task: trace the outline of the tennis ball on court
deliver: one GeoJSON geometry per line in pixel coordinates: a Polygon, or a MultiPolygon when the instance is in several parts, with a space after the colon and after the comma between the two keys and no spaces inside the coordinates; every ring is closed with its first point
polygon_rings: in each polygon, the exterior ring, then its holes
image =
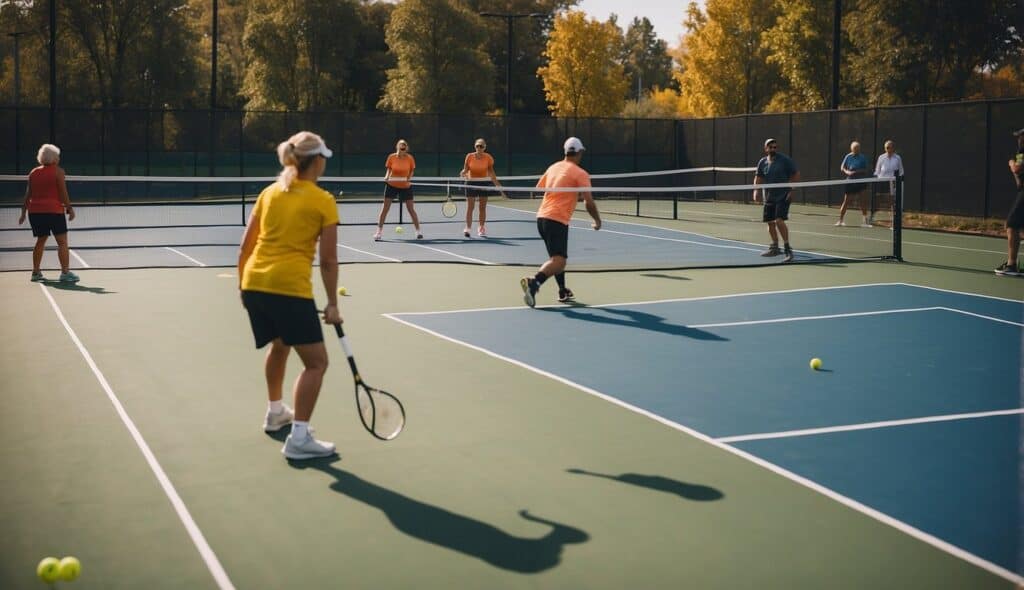
{"type": "Polygon", "coordinates": [[[57,580],[59,576],[60,562],[56,557],[46,557],[38,563],[36,572],[38,577],[45,582],[53,582],[57,580]]]}
{"type": "Polygon", "coordinates": [[[401,226],[396,226],[394,231],[398,234],[402,234],[404,231],[403,227],[401,226]]]}
{"type": "Polygon", "coordinates": [[[822,360],[819,358],[812,358],[810,361],[810,366],[813,370],[817,370],[821,369],[822,365],[822,360]]]}
{"type": "Polygon", "coordinates": [[[347,289],[343,286],[342,286],[338,288],[338,295],[340,295],[345,296],[347,293],[347,289]]]}
{"type": "Polygon", "coordinates": [[[80,561],[75,557],[71,556],[67,556],[59,561],[59,579],[66,581],[73,581],[78,577],[81,571],[81,566],[80,561]]]}

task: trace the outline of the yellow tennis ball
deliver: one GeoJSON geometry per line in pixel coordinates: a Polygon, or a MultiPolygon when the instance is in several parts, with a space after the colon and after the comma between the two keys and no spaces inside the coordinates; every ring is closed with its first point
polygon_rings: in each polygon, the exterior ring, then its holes
{"type": "Polygon", "coordinates": [[[812,358],[810,361],[810,366],[813,370],[817,370],[821,369],[822,365],[822,360],[819,358],[812,358]]]}
{"type": "Polygon", "coordinates": [[[56,557],[46,557],[38,563],[36,572],[38,577],[45,582],[53,582],[57,580],[59,576],[60,562],[56,557]]]}
{"type": "Polygon", "coordinates": [[[59,561],[59,576],[61,580],[68,581],[73,581],[80,575],[81,569],[80,561],[75,557],[71,556],[67,556],[59,561]]]}
{"type": "Polygon", "coordinates": [[[396,226],[394,231],[398,234],[402,234],[404,231],[403,227],[401,226],[396,226]]]}
{"type": "Polygon", "coordinates": [[[342,286],[338,288],[338,294],[344,296],[347,294],[347,289],[343,286],[342,286]]]}

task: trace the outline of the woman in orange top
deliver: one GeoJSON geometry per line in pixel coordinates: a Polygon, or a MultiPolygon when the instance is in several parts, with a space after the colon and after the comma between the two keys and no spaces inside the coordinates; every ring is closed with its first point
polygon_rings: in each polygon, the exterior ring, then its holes
{"type": "Polygon", "coordinates": [[[405,203],[416,230],[416,239],[422,239],[423,235],[421,231],[419,219],[414,207],[412,186],[410,181],[415,169],[415,160],[412,155],[408,153],[409,149],[408,143],[403,139],[399,139],[396,145],[396,152],[389,155],[386,161],[385,190],[383,203],[379,216],[377,229],[373,237],[375,241],[381,241],[383,226],[393,198],[398,198],[400,204],[405,203]],[[393,177],[403,180],[389,180],[393,177]]]}
{"type": "Polygon", "coordinates": [[[38,151],[37,160],[41,164],[30,172],[24,201],[18,223],[23,224],[27,214],[36,241],[33,252],[31,280],[37,282],[45,280],[40,268],[45,245],[50,234],[53,234],[58,245],[58,257],[61,269],[59,281],[69,283],[79,282],[79,277],[69,269],[69,249],[67,235],[67,221],[75,219],[75,212],[70,202],[65,180],[65,171],[59,166],[60,148],[51,144],[43,144],[38,151]]]}
{"type": "MultiPolygon", "coordinates": [[[[460,177],[467,179],[467,184],[474,186],[480,186],[486,184],[478,179],[490,178],[495,187],[502,188],[494,171],[494,158],[486,152],[486,142],[481,138],[474,141],[474,152],[467,154],[460,177]]],[[[471,187],[466,189],[467,207],[465,221],[464,236],[468,238],[471,230],[473,209],[477,198],[480,199],[478,234],[481,237],[486,237],[486,208],[489,190],[471,187]]]]}

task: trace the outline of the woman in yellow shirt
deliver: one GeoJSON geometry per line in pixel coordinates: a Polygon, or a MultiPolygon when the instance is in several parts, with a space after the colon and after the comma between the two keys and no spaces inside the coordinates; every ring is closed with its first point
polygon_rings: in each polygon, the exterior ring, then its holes
{"type": "Polygon", "coordinates": [[[408,153],[409,149],[408,143],[403,139],[399,139],[396,145],[396,152],[389,155],[386,161],[385,190],[383,202],[378,221],[378,226],[373,237],[375,241],[381,241],[383,228],[392,199],[398,198],[400,205],[405,204],[415,227],[417,240],[423,238],[418,216],[414,208],[412,185],[410,181],[415,169],[415,160],[412,155],[408,153]],[[393,178],[401,180],[391,180],[393,178]]]}
{"type": "Polygon", "coordinates": [[[338,214],[334,196],[315,185],[332,154],[318,135],[304,130],[278,145],[277,152],[283,168],[276,182],[264,189],[256,200],[241,242],[238,265],[242,301],[248,313],[257,349],[271,344],[264,361],[269,404],[263,427],[266,432],[275,432],[291,424],[291,431],[281,452],[289,459],[305,459],[334,455],[335,444],[315,439],[309,421],[317,400],[328,361],[322,330],[312,291],[312,261],[319,240],[320,274],[328,297],[323,316],[325,324],[340,324],[343,320],[337,305],[337,234],[338,214]],[[282,403],[283,388],[287,359],[293,347],[305,366],[294,383],[294,411],[282,403]]]}
{"type": "Polygon", "coordinates": [[[467,154],[460,177],[467,179],[467,183],[475,186],[466,189],[467,202],[466,219],[466,225],[463,232],[465,237],[470,237],[474,207],[477,197],[480,201],[478,231],[479,237],[486,237],[486,208],[489,191],[482,188],[473,188],[485,184],[479,180],[489,178],[495,187],[502,188],[494,171],[494,158],[486,152],[486,142],[481,138],[474,141],[474,153],[467,154]]]}

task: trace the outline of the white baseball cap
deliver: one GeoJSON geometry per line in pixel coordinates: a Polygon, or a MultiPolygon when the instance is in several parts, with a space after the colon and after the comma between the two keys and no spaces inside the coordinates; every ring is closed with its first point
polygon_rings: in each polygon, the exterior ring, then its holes
{"type": "Polygon", "coordinates": [[[773,143],[777,143],[777,141],[773,138],[769,138],[765,140],[764,144],[764,148],[767,148],[769,144],[773,143]]]}
{"type": "Polygon", "coordinates": [[[316,149],[309,153],[303,155],[321,155],[327,158],[332,158],[333,153],[326,145],[322,140],[319,145],[316,149]]]}
{"type": "Polygon", "coordinates": [[[563,146],[564,152],[566,154],[572,154],[586,150],[582,143],[581,140],[576,137],[569,137],[565,142],[563,146]]]}

